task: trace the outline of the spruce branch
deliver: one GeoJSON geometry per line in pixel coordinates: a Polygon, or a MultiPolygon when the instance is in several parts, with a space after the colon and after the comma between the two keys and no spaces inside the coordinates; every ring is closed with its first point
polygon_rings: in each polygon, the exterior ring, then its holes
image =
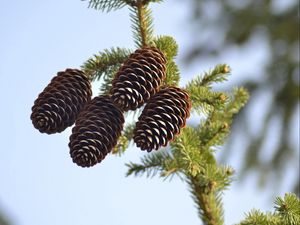
{"type": "MultiPolygon", "coordinates": [[[[145,20],[147,19],[146,14],[146,9],[144,5],[142,4],[138,4],[137,7],[137,13],[139,21],[139,27],[141,38],[141,46],[146,46],[146,42],[147,28],[149,29],[148,31],[152,32],[153,28],[149,26],[150,22],[153,22],[149,20],[149,24],[148,22],[147,25],[145,20]]],[[[150,16],[149,18],[151,18],[150,16]]]]}
{"type": "MultiPolygon", "coordinates": [[[[91,8],[98,10],[109,12],[113,10],[115,10],[123,8],[126,4],[130,3],[130,1],[116,0],[89,0],[89,4],[88,7],[91,8]]],[[[87,0],[83,0],[81,1],[85,1],[87,0]]]]}
{"type": "Polygon", "coordinates": [[[135,7],[131,7],[130,10],[131,11],[130,16],[132,24],[133,35],[135,43],[136,44],[138,48],[145,46],[146,46],[150,43],[153,38],[153,19],[151,13],[151,11],[143,1],[137,1],[136,5],[135,7]]]}
{"type": "Polygon", "coordinates": [[[215,92],[211,90],[211,84],[213,83],[226,81],[228,75],[230,71],[230,67],[225,64],[219,64],[213,69],[201,76],[198,76],[190,81],[185,88],[190,94],[191,99],[194,110],[199,113],[203,113],[207,114],[210,113],[214,110],[222,110],[227,100],[227,95],[222,92],[215,92]]]}
{"type": "MultiPolygon", "coordinates": [[[[91,8],[102,11],[109,12],[113,10],[121,9],[122,8],[127,5],[132,7],[136,7],[140,4],[143,5],[147,5],[151,2],[156,3],[160,3],[164,1],[162,0],[89,0],[89,4],[88,7],[91,8]]],[[[88,1],[86,0],[81,0],[84,1],[88,1]]]]}
{"type": "Polygon", "coordinates": [[[207,114],[211,113],[214,109],[218,109],[221,110],[224,106],[225,101],[226,103],[227,97],[223,92],[215,92],[211,91],[209,87],[203,86],[199,86],[192,83],[194,82],[189,82],[185,88],[189,93],[193,108],[192,108],[195,112],[199,113],[203,113],[207,114]]]}
{"type": "Polygon", "coordinates": [[[98,80],[102,77],[101,76],[107,73],[111,70],[112,70],[112,67],[117,67],[125,61],[131,53],[132,52],[128,49],[122,48],[117,47],[117,48],[106,49],[101,52],[100,52],[87,60],[81,67],[89,76],[92,81],[98,80]]]}
{"type": "Polygon", "coordinates": [[[216,182],[212,181],[208,181],[203,175],[200,174],[196,176],[188,176],[187,181],[190,187],[193,198],[198,208],[199,215],[203,222],[207,225],[221,225],[224,223],[223,214],[223,209],[221,199],[219,192],[215,190],[216,186],[216,182]]]}
{"type": "Polygon", "coordinates": [[[168,61],[167,60],[166,69],[166,77],[163,82],[163,85],[178,86],[180,78],[180,72],[178,67],[176,63],[172,60],[168,61]]]}
{"type": "Polygon", "coordinates": [[[231,71],[230,67],[226,64],[218,64],[216,67],[208,72],[205,72],[202,76],[198,76],[190,82],[190,85],[195,86],[206,86],[210,87],[212,83],[223,82],[227,80],[227,76],[229,75],[231,71]]]}
{"type": "Polygon", "coordinates": [[[178,46],[174,38],[170,36],[159,36],[152,40],[151,45],[156,47],[162,51],[165,55],[168,61],[173,59],[177,56],[178,52],[178,46]]]}
{"type": "Polygon", "coordinates": [[[180,74],[179,69],[177,65],[174,60],[178,52],[178,46],[176,42],[172,37],[168,36],[160,36],[154,39],[153,39],[150,45],[156,47],[162,51],[165,55],[167,60],[166,69],[166,77],[163,84],[166,85],[173,85],[177,86],[179,82],[180,78],[180,74]]]}
{"type": "Polygon", "coordinates": [[[202,141],[202,143],[201,143],[203,147],[217,146],[223,144],[225,137],[229,130],[228,128],[228,124],[226,122],[222,121],[213,121],[207,120],[206,123],[202,124],[199,125],[199,134],[198,132],[199,137],[202,141]]]}
{"type": "Polygon", "coordinates": [[[181,164],[185,166],[184,167],[183,169],[193,176],[196,176],[202,169],[203,171],[202,163],[203,159],[200,150],[200,144],[201,140],[197,138],[195,138],[197,135],[195,130],[191,127],[187,127],[181,131],[181,135],[179,136],[170,144],[172,152],[175,158],[176,158],[181,161],[181,164]]]}
{"type": "Polygon", "coordinates": [[[289,193],[291,194],[285,194],[284,198],[278,197],[276,198],[275,203],[275,213],[277,213],[282,219],[282,220],[287,222],[292,225],[300,224],[300,201],[295,194],[289,193]]]}
{"type": "Polygon", "coordinates": [[[245,88],[241,87],[242,88],[235,88],[231,97],[231,99],[226,106],[226,113],[227,117],[231,117],[235,114],[236,114],[240,111],[242,107],[244,107],[247,102],[249,98],[249,94],[247,90],[245,88]]]}
{"type": "Polygon", "coordinates": [[[224,109],[218,110],[214,110],[210,115],[210,120],[221,121],[226,122],[229,126],[232,122],[233,116],[239,112],[247,102],[249,98],[249,94],[246,89],[242,88],[235,88],[232,93],[228,96],[224,109]]]}
{"type": "Polygon", "coordinates": [[[136,1],[141,1],[143,5],[149,4],[150,2],[155,3],[160,3],[164,1],[165,0],[138,0],[136,1]]]}
{"type": "Polygon", "coordinates": [[[277,215],[267,212],[269,213],[264,213],[259,210],[252,209],[250,213],[246,214],[246,219],[242,221],[239,225],[278,225],[288,225],[283,223],[282,223],[281,219],[277,215]]]}
{"type": "Polygon", "coordinates": [[[87,60],[81,67],[84,72],[88,75],[91,81],[100,80],[102,77],[104,80],[104,82],[101,88],[102,93],[108,93],[110,89],[111,85],[111,81],[113,78],[115,73],[119,68],[123,62],[127,59],[131,52],[130,50],[123,48],[113,48],[109,49],[106,49],[103,51],[87,60]]]}
{"type": "MultiPolygon", "coordinates": [[[[234,89],[233,93],[227,97],[224,93],[219,95],[219,101],[215,101],[212,105],[217,106],[210,111],[206,120],[204,123],[199,124],[199,137],[202,141],[203,146],[216,146],[224,144],[225,139],[229,133],[230,129],[229,129],[233,119],[233,116],[245,105],[247,101],[249,96],[247,91],[242,88],[238,89],[234,89]]],[[[208,94],[213,93],[207,90],[208,94]]]]}
{"type": "Polygon", "coordinates": [[[276,198],[275,203],[275,212],[268,212],[264,213],[259,210],[257,210],[253,209],[251,212],[246,214],[246,218],[237,225],[251,225],[256,224],[261,225],[259,224],[270,225],[296,225],[300,224],[300,201],[295,194],[290,193],[286,193],[288,194],[285,194],[284,198],[278,197],[276,198]]]}
{"type": "Polygon", "coordinates": [[[168,178],[172,178],[175,174],[179,175],[179,170],[178,162],[173,157],[171,154],[165,151],[162,151],[146,155],[141,159],[141,163],[139,164],[131,162],[125,165],[128,167],[128,172],[127,170],[126,176],[134,175],[136,176],[140,176],[144,174],[148,177],[152,177],[159,173],[161,178],[162,177],[166,179],[168,178]]]}
{"type": "Polygon", "coordinates": [[[211,164],[212,163],[207,163],[204,174],[206,179],[209,181],[209,182],[211,186],[213,182],[214,189],[215,191],[219,191],[220,193],[228,188],[231,183],[233,180],[232,176],[234,172],[233,168],[229,166],[223,165],[217,165],[217,163],[211,164]]]}
{"type": "Polygon", "coordinates": [[[196,132],[193,136],[193,142],[199,138],[197,153],[200,154],[200,159],[199,163],[200,165],[201,171],[195,176],[190,173],[186,173],[187,181],[190,187],[193,198],[197,206],[199,213],[200,218],[208,225],[212,225],[223,224],[223,208],[222,204],[221,195],[225,189],[229,186],[232,181],[233,169],[228,166],[222,166],[218,165],[213,155],[211,148],[215,143],[211,142],[209,144],[205,143],[205,139],[201,136],[202,129],[198,127],[199,128],[191,128],[196,132]]]}
{"type": "Polygon", "coordinates": [[[114,149],[113,148],[112,154],[116,154],[120,156],[124,153],[129,146],[129,145],[132,140],[133,136],[133,132],[135,125],[134,123],[129,123],[131,124],[127,124],[122,132],[122,134],[119,139],[117,144],[114,149]]]}

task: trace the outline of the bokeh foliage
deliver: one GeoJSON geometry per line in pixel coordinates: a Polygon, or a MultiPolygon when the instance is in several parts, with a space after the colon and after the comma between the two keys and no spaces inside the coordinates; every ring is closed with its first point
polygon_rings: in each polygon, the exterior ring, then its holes
{"type": "Polygon", "coordinates": [[[10,224],[7,219],[4,215],[5,214],[2,214],[1,210],[0,213],[0,225],[10,225],[10,224]]]}
{"type": "MultiPolygon", "coordinates": [[[[241,75],[244,79],[239,85],[246,87],[250,92],[251,97],[249,103],[242,112],[238,114],[234,122],[231,140],[235,139],[240,134],[246,137],[244,160],[240,177],[244,179],[251,171],[256,171],[259,175],[257,180],[261,187],[266,187],[266,184],[278,185],[288,170],[295,169],[289,172],[293,173],[294,183],[294,192],[299,193],[299,145],[291,137],[298,137],[293,132],[299,132],[299,124],[295,124],[295,117],[299,115],[299,11],[299,1],[272,0],[258,1],[216,0],[205,1],[201,0],[187,1],[191,13],[189,18],[190,30],[190,47],[185,57],[186,66],[192,62],[199,61],[208,57],[212,58],[221,56],[224,52],[234,49],[240,49],[252,42],[254,37],[260,36],[260,40],[267,43],[266,62],[264,68],[260,68],[261,73],[257,76],[257,69],[246,68],[241,75]],[[251,123],[258,123],[249,112],[253,112],[253,104],[267,93],[271,95],[271,103],[264,114],[262,124],[256,128],[251,127],[251,123]],[[279,140],[273,140],[269,138],[274,126],[274,121],[279,125],[278,134],[279,140]],[[277,142],[272,150],[266,148],[266,142],[277,142]],[[261,158],[267,151],[268,159],[261,158]],[[210,34],[205,38],[203,34],[210,34]],[[253,76],[260,78],[253,80],[253,76]]],[[[223,155],[225,159],[236,152],[232,152],[233,140],[229,142],[223,155]]],[[[253,43],[253,51],[262,51],[257,49],[253,43]]],[[[241,155],[240,149],[234,149],[238,151],[241,155]]]]}

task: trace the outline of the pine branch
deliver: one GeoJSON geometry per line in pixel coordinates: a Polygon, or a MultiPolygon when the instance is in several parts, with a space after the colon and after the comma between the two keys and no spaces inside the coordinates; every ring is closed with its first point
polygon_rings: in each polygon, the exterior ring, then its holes
{"type": "Polygon", "coordinates": [[[224,109],[219,110],[215,110],[210,114],[209,119],[212,121],[222,121],[228,125],[229,126],[232,122],[233,116],[238,113],[241,109],[247,102],[249,98],[249,95],[247,91],[243,88],[235,88],[232,94],[228,96],[224,109]]]}
{"type": "Polygon", "coordinates": [[[190,93],[193,109],[194,110],[199,113],[206,113],[206,114],[210,113],[214,110],[221,110],[227,100],[227,96],[221,92],[215,92],[211,91],[211,84],[217,82],[222,82],[226,80],[230,70],[229,66],[225,64],[221,64],[216,66],[213,70],[201,76],[198,76],[192,80],[186,85],[185,89],[190,93]]]}
{"type": "Polygon", "coordinates": [[[291,225],[295,225],[300,224],[300,201],[295,194],[285,194],[284,198],[278,197],[276,198],[275,203],[275,213],[276,213],[281,217],[284,222],[291,225]]]}
{"type": "Polygon", "coordinates": [[[204,73],[204,75],[200,76],[199,76],[191,81],[189,84],[189,85],[194,86],[206,86],[210,87],[212,83],[223,82],[227,80],[227,76],[228,76],[231,70],[229,66],[226,64],[219,64],[213,69],[208,72],[204,73]]]}
{"type": "Polygon", "coordinates": [[[130,8],[131,12],[130,15],[132,24],[133,34],[136,46],[139,48],[145,46],[149,44],[153,38],[153,19],[151,13],[151,11],[143,1],[137,1],[136,6],[130,8]]]}
{"type": "Polygon", "coordinates": [[[233,173],[233,168],[226,166],[221,166],[217,167],[217,164],[206,164],[205,170],[196,176],[187,176],[187,181],[189,184],[193,198],[197,205],[200,218],[208,225],[222,225],[224,222],[224,217],[223,206],[221,197],[224,190],[229,186],[232,181],[231,177],[233,173]]]}
{"type": "Polygon", "coordinates": [[[230,100],[226,106],[226,108],[225,110],[227,118],[231,117],[236,114],[244,107],[247,102],[249,98],[249,94],[246,89],[242,88],[236,88],[233,90],[233,94],[230,100]]]}
{"type": "Polygon", "coordinates": [[[216,109],[221,110],[224,106],[225,101],[226,103],[227,97],[224,93],[220,92],[215,92],[211,91],[209,87],[202,86],[198,86],[191,83],[189,83],[185,88],[189,93],[193,108],[192,108],[195,112],[199,113],[203,113],[207,114],[212,112],[212,111],[216,109]]]}
{"type": "Polygon", "coordinates": [[[198,149],[194,149],[200,154],[199,160],[200,158],[199,164],[201,169],[199,174],[198,172],[195,176],[190,173],[188,174],[185,173],[187,177],[187,181],[191,189],[191,192],[198,208],[200,218],[208,225],[219,225],[223,224],[223,209],[222,205],[221,196],[222,192],[229,186],[232,181],[231,175],[233,175],[234,171],[231,167],[227,166],[218,166],[211,149],[212,143],[208,144],[204,142],[203,138],[198,134],[203,130],[199,129],[193,128],[194,132],[197,132],[192,135],[192,142],[194,142],[198,139],[201,141],[197,143],[200,145],[198,149]]]}
{"type": "Polygon", "coordinates": [[[178,162],[169,153],[162,151],[155,153],[147,155],[146,155],[141,159],[141,163],[139,164],[133,163],[131,162],[125,165],[129,168],[126,174],[126,176],[134,175],[137,176],[142,175],[146,173],[147,178],[148,177],[152,177],[156,175],[158,173],[160,173],[160,177],[164,177],[166,179],[176,174],[179,175],[179,169],[178,162]]]}
{"type": "Polygon", "coordinates": [[[103,51],[87,60],[82,66],[82,69],[86,72],[84,73],[88,74],[92,81],[100,79],[102,75],[108,73],[111,69],[113,67],[117,67],[121,64],[127,59],[131,52],[130,50],[123,48],[112,48],[110,49],[106,49],[103,51]]]}
{"type": "Polygon", "coordinates": [[[150,2],[155,3],[160,3],[164,1],[165,0],[138,0],[136,1],[141,1],[143,5],[146,5],[150,3],[150,2]]]}
{"type": "Polygon", "coordinates": [[[199,137],[202,141],[201,143],[203,148],[204,147],[217,146],[223,144],[227,133],[229,132],[229,128],[227,123],[224,121],[213,121],[207,120],[206,123],[202,124],[199,125],[199,134],[198,132],[199,137]]]}
{"type": "Polygon", "coordinates": [[[178,46],[176,42],[172,37],[168,36],[160,36],[152,40],[151,45],[156,47],[162,51],[165,55],[167,60],[166,69],[166,77],[163,84],[166,85],[173,85],[177,86],[179,82],[180,78],[180,74],[179,69],[177,65],[174,61],[175,58],[178,52],[178,46]]]}
{"type": "Polygon", "coordinates": [[[121,155],[125,152],[129,145],[132,140],[133,136],[133,131],[135,127],[135,123],[133,123],[126,125],[126,126],[122,132],[122,134],[118,141],[117,145],[115,147],[112,152],[112,154],[116,154],[120,156],[121,155]]]}
{"type": "Polygon", "coordinates": [[[152,40],[151,45],[156,47],[162,51],[165,55],[168,61],[173,59],[177,56],[178,52],[178,46],[174,38],[173,38],[169,36],[159,36],[152,40]]]}
{"type": "MultiPolygon", "coordinates": [[[[115,10],[120,9],[127,5],[132,7],[136,7],[140,4],[142,5],[146,5],[150,3],[151,2],[156,3],[160,3],[164,1],[162,0],[89,0],[89,4],[88,7],[91,8],[102,11],[107,12],[109,12],[115,10]]],[[[88,1],[86,0],[81,0],[84,1],[88,1]]]]}
{"type": "Polygon", "coordinates": [[[259,210],[252,210],[250,213],[246,214],[246,218],[241,222],[240,221],[239,225],[249,225],[258,224],[258,225],[262,224],[267,225],[296,225],[300,224],[300,201],[295,194],[285,194],[284,198],[278,197],[276,198],[275,203],[275,212],[271,213],[271,212],[264,213],[259,210]]]}
{"type": "MultiPolygon", "coordinates": [[[[89,0],[89,4],[88,7],[91,8],[102,11],[104,11],[108,12],[114,10],[120,9],[124,7],[125,5],[130,3],[130,1],[116,0],[89,0]]],[[[85,1],[87,0],[83,0],[81,1],[85,1]]]]}
{"type": "Polygon", "coordinates": [[[204,176],[199,175],[195,177],[191,176],[187,177],[187,181],[191,189],[192,196],[198,207],[199,215],[203,222],[207,225],[221,225],[224,223],[223,214],[223,209],[221,199],[219,192],[215,190],[216,186],[216,182],[204,179],[204,176]]]}
{"type": "Polygon", "coordinates": [[[269,213],[264,214],[264,213],[259,210],[252,210],[250,213],[246,214],[246,219],[239,224],[240,225],[262,225],[284,225],[278,215],[273,214],[269,213]]]}
{"type": "Polygon", "coordinates": [[[187,173],[193,175],[191,176],[196,176],[202,170],[203,170],[202,162],[203,162],[202,156],[200,150],[200,139],[194,137],[198,137],[195,131],[192,127],[187,127],[181,131],[181,135],[179,136],[170,144],[171,148],[173,154],[176,159],[181,161],[181,163],[184,167],[183,168],[187,173]]]}
{"type": "MultiPolygon", "coordinates": [[[[228,97],[223,94],[219,94],[219,100],[212,104],[213,106],[217,106],[210,111],[207,118],[205,122],[199,125],[199,133],[198,135],[202,142],[203,147],[216,146],[224,144],[225,139],[229,133],[230,129],[229,129],[232,122],[233,116],[245,105],[247,101],[249,96],[246,90],[242,88],[234,90],[232,95],[228,97]]],[[[212,93],[207,90],[208,94],[212,93]]],[[[197,106],[197,102],[195,105],[197,106]]]]}
{"type": "Polygon", "coordinates": [[[202,130],[195,128],[188,127],[182,130],[181,135],[172,142],[171,145],[172,152],[177,161],[183,162],[183,172],[186,176],[194,199],[198,208],[200,218],[208,225],[219,225],[223,224],[223,211],[221,197],[222,192],[229,186],[232,180],[231,177],[233,173],[233,169],[228,166],[217,166],[217,163],[210,149],[211,143],[206,147],[206,143],[202,143],[202,139],[199,133],[202,130]]]}
{"type": "Polygon", "coordinates": [[[104,79],[104,83],[102,87],[101,86],[101,90],[103,93],[107,93],[110,89],[111,85],[111,81],[113,78],[116,72],[124,61],[127,59],[131,52],[130,50],[123,48],[112,48],[110,49],[106,49],[93,57],[87,60],[82,66],[83,71],[89,76],[91,81],[99,80],[102,78],[104,79]]]}
{"type": "Polygon", "coordinates": [[[166,69],[166,77],[163,82],[163,86],[164,85],[178,86],[180,79],[180,74],[179,69],[176,63],[172,60],[168,61],[167,60],[166,69]]]}
{"type": "Polygon", "coordinates": [[[232,175],[233,177],[234,171],[234,169],[233,168],[229,166],[219,165],[218,166],[216,162],[213,164],[208,162],[206,166],[204,174],[205,174],[205,178],[211,183],[214,183],[214,189],[217,191],[221,192],[227,189],[233,180],[232,175]]]}

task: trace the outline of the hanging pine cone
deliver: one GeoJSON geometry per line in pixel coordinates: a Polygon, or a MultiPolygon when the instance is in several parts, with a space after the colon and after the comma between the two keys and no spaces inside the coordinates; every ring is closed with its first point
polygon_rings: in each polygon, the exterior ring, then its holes
{"type": "Polygon", "coordinates": [[[191,105],[188,93],[185,91],[177,87],[164,87],[152,97],[146,105],[141,114],[134,130],[134,140],[138,147],[149,152],[154,149],[158,150],[159,147],[167,145],[169,141],[173,139],[175,135],[180,134],[180,128],[185,126],[186,120],[189,117],[191,105]]]}
{"type": "Polygon", "coordinates": [[[122,109],[125,111],[130,110],[134,110],[140,107],[149,100],[151,96],[157,92],[160,85],[165,77],[166,63],[165,57],[161,51],[156,48],[152,47],[144,47],[141,49],[137,49],[134,53],[130,55],[128,60],[124,62],[123,66],[119,70],[116,74],[112,82],[112,87],[111,92],[113,101],[122,109]]]}
{"type": "Polygon", "coordinates": [[[86,75],[82,71],[75,69],[67,69],[64,71],[58,72],[56,76],[51,81],[35,101],[32,110],[31,119],[34,126],[37,129],[42,133],[51,134],[64,131],[65,129],[73,124],[78,114],[83,107],[91,98],[92,92],[90,83],[86,75]]]}
{"type": "Polygon", "coordinates": [[[123,128],[124,117],[121,111],[114,104],[108,96],[99,96],[101,97],[96,97],[86,105],[76,120],[75,125],[72,130],[72,134],[70,137],[69,148],[70,146],[70,154],[73,162],[82,167],[90,167],[102,161],[105,157],[113,148],[115,146],[123,128]]]}

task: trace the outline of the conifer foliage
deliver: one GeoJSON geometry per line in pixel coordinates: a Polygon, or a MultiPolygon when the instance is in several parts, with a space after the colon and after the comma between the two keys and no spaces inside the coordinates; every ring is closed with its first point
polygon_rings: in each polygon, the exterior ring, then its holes
{"type": "Polygon", "coordinates": [[[281,197],[277,197],[275,201],[275,210],[274,212],[270,212],[264,213],[259,210],[253,210],[249,213],[247,213],[246,218],[237,225],[251,225],[255,224],[264,225],[296,225],[300,224],[300,201],[295,194],[291,193],[287,193],[283,198],[281,197]]]}
{"type": "MultiPolygon", "coordinates": [[[[35,127],[42,132],[51,133],[60,132],[75,122],[69,141],[70,155],[74,163],[82,167],[91,167],[102,161],[109,152],[120,155],[126,151],[131,143],[135,142],[137,146],[146,151],[159,150],[143,156],[140,163],[127,163],[128,170],[127,175],[140,175],[144,174],[148,176],[158,174],[162,177],[167,178],[177,175],[187,182],[199,212],[199,218],[208,225],[224,225],[222,201],[221,197],[224,190],[230,185],[234,171],[231,167],[217,163],[214,154],[218,146],[223,145],[230,130],[233,118],[246,103],[248,99],[248,92],[243,88],[237,88],[229,92],[216,91],[211,87],[214,83],[226,81],[232,69],[226,64],[219,64],[214,69],[194,78],[184,87],[179,87],[180,72],[175,61],[178,49],[176,42],[171,36],[154,36],[153,23],[149,2],[163,2],[159,0],[89,0],[89,6],[95,9],[105,11],[117,10],[125,6],[129,6],[134,40],[137,48],[133,50],[117,47],[102,51],[87,60],[82,66],[82,71],[69,69],[58,74],[38,97],[33,106],[31,118],[35,127]],[[101,92],[91,100],[90,81],[102,80],[101,92]],[[140,116],[135,124],[127,124],[123,131],[123,126],[129,114],[125,112],[131,110],[140,116]],[[190,115],[200,115],[192,125],[187,120],[190,115]]],[[[293,217],[289,217],[291,211],[285,210],[293,207],[294,201],[288,200],[285,207],[280,207],[280,213],[284,220],[299,221],[293,210],[293,217]]]]}

